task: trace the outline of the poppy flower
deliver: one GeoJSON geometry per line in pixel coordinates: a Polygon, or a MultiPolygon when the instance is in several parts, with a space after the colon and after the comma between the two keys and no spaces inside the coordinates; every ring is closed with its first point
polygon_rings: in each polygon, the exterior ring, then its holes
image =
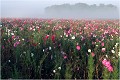
{"type": "Polygon", "coordinates": [[[64,59],[68,59],[67,58],[66,54],[65,56],[63,56],[64,59]]]}
{"type": "Polygon", "coordinates": [[[92,52],[91,54],[93,58],[95,56],[96,55],[92,52]]]}
{"type": "Polygon", "coordinates": [[[55,35],[52,35],[51,38],[52,42],[56,41],[55,40],[55,35]]]}
{"type": "Polygon", "coordinates": [[[107,68],[109,72],[112,72],[113,71],[113,67],[111,66],[107,68]]]}
{"type": "Polygon", "coordinates": [[[18,41],[14,43],[14,47],[15,47],[19,44],[21,43],[18,41]]]}
{"type": "Polygon", "coordinates": [[[106,49],[104,48],[102,48],[102,52],[105,52],[106,49]]]}
{"type": "Polygon", "coordinates": [[[103,43],[102,41],[101,46],[104,46],[104,42],[103,43]]]}
{"type": "Polygon", "coordinates": [[[78,44],[76,47],[77,50],[80,50],[80,46],[78,44]]]}

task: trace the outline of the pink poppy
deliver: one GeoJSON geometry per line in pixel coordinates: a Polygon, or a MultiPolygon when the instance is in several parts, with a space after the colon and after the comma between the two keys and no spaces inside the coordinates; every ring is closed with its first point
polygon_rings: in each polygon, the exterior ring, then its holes
{"type": "Polygon", "coordinates": [[[24,28],[20,27],[21,32],[24,28]]]}
{"type": "Polygon", "coordinates": [[[104,46],[104,42],[103,43],[102,41],[101,46],[104,46]]]}
{"type": "Polygon", "coordinates": [[[80,46],[78,44],[76,47],[77,50],[80,50],[80,46]]]}
{"type": "Polygon", "coordinates": [[[111,66],[110,66],[107,68],[109,72],[112,72],[113,71],[113,67],[111,66]]]}
{"type": "Polygon", "coordinates": [[[13,40],[15,37],[15,35],[13,35],[12,38],[13,40]]]}
{"type": "Polygon", "coordinates": [[[105,58],[102,62],[103,65],[106,65],[107,60],[105,58]]]}
{"type": "Polygon", "coordinates": [[[67,59],[67,56],[62,57],[65,59],[67,59]]]}
{"type": "Polygon", "coordinates": [[[21,43],[18,41],[14,43],[14,47],[15,47],[19,44],[21,43]]]}
{"type": "Polygon", "coordinates": [[[95,56],[96,55],[92,52],[91,54],[93,58],[95,56]]]}
{"type": "Polygon", "coordinates": [[[93,46],[95,43],[96,42],[92,42],[93,46]]]}
{"type": "Polygon", "coordinates": [[[110,61],[107,61],[105,64],[105,65],[107,68],[111,66],[110,61]]]}

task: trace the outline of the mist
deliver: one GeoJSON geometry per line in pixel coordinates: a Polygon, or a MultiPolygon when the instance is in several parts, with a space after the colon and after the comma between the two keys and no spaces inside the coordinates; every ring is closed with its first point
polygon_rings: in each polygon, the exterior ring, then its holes
{"type": "Polygon", "coordinates": [[[77,19],[118,19],[119,17],[119,10],[120,12],[119,5],[119,0],[83,0],[85,1],[81,0],[1,0],[1,15],[0,17],[5,18],[3,17],[18,18],[65,18],[70,19],[68,18],[77,19]],[[78,3],[83,3],[88,5],[85,7],[76,6],[76,4],[80,4],[78,3]],[[110,4],[114,6],[114,8],[107,7],[105,6],[110,4]],[[99,7],[100,5],[101,4],[106,5],[103,7],[99,7]],[[59,8],[56,8],[56,6],[59,6],[59,8]],[[68,5],[67,6],[67,7],[64,6],[68,5]],[[54,8],[56,9],[53,9],[54,8]]]}
{"type": "Polygon", "coordinates": [[[118,19],[119,17],[119,11],[117,7],[111,4],[106,5],[102,4],[101,3],[98,7],[96,4],[90,5],[89,5],[85,3],[77,3],[73,5],[68,4],[56,5],[55,5],[45,8],[45,15],[49,16],[47,17],[56,18],[65,18],[70,19],[68,18],[77,19],[82,19],[80,18],[85,19],[118,19]]]}

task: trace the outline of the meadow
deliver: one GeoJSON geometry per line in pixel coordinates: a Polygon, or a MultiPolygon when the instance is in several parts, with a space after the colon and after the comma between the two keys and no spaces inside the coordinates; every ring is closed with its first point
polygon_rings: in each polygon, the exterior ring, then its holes
{"type": "Polygon", "coordinates": [[[82,20],[62,19],[38,19],[26,18],[22,19],[18,18],[2,18],[1,21],[2,23],[0,28],[1,32],[1,78],[4,79],[119,79],[119,62],[120,50],[119,45],[120,47],[119,39],[120,41],[119,32],[119,26],[120,28],[119,20],[86,20],[80,19],[82,20]]]}

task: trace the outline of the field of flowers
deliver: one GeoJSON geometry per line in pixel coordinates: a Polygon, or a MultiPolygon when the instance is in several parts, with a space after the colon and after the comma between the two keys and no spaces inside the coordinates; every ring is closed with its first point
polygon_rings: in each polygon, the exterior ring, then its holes
{"type": "Polygon", "coordinates": [[[10,18],[2,18],[1,21],[1,28],[0,26],[1,34],[1,78],[4,79],[11,79],[9,78],[16,79],[118,79],[119,77],[119,61],[120,51],[119,44],[120,46],[119,39],[120,41],[119,32],[119,26],[120,28],[119,20],[83,20],[51,19],[32,19],[28,18],[24,19],[10,18]]]}

